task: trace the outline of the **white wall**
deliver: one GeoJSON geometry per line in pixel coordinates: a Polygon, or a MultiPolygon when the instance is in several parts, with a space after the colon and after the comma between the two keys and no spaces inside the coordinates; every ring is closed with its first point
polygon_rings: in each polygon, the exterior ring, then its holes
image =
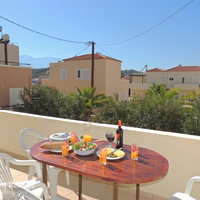
{"type": "MultiPolygon", "coordinates": [[[[199,157],[200,147],[200,137],[160,131],[127,127],[123,127],[124,131],[124,143],[130,144],[134,142],[140,144],[138,145],[155,151],[161,154],[167,158],[169,162],[169,172],[165,177],[155,182],[141,185],[141,189],[142,195],[147,196],[149,200],[159,200],[167,199],[174,193],[178,191],[184,191],[187,181],[191,176],[200,175],[200,161],[199,157]]],[[[48,136],[55,132],[72,131],[76,131],[79,135],[83,134],[84,122],[80,121],[71,120],[27,114],[8,111],[0,111],[0,136],[1,134],[0,147],[1,151],[5,151],[19,155],[24,155],[19,146],[19,139],[18,137],[21,130],[26,127],[32,128],[42,133],[43,135],[48,136]]],[[[103,139],[105,139],[105,133],[109,130],[114,132],[118,126],[92,123],[91,133],[93,137],[103,139]]],[[[122,186],[124,187],[120,187],[120,194],[124,197],[121,199],[131,199],[131,195],[133,195],[133,187],[122,186]]],[[[193,191],[195,198],[200,199],[200,194],[197,186],[193,191]]],[[[111,186],[109,187],[105,187],[103,193],[106,200],[110,198],[105,195],[111,191],[105,191],[112,188],[111,186]]]]}

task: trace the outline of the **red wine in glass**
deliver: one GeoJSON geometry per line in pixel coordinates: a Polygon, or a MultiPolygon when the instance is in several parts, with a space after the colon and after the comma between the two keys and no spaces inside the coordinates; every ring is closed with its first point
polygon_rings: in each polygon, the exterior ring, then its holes
{"type": "Polygon", "coordinates": [[[106,133],[106,137],[107,139],[110,143],[109,147],[111,148],[111,145],[114,140],[115,137],[113,133],[106,133]]]}

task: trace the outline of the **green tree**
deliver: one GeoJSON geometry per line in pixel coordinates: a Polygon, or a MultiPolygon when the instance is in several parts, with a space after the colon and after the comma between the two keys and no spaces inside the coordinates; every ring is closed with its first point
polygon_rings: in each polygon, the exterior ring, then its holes
{"type": "Polygon", "coordinates": [[[94,108],[102,106],[104,103],[108,102],[108,99],[106,95],[105,94],[101,94],[95,95],[96,90],[95,86],[94,88],[84,88],[81,90],[78,88],[77,87],[78,93],[78,94],[74,95],[78,98],[82,100],[86,107],[93,109],[94,108]]]}
{"type": "Polygon", "coordinates": [[[35,85],[30,88],[31,89],[25,88],[24,87],[24,91],[21,93],[20,97],[23,103],[22,105],[18,105],[14,106],[14,110],[31,113],[36,114],[51,116],[59,117],[62,112],[63,106],[64,106],[65,98],[62,93],[61,93],[56,89],[52,87],[41,85],[35,85]]]}
{"type": "Polygon", "coordinates": [[[185,120],[183,124],[182,123],[182,128],[181,132],[185,133],[186,134],[196,135],[200,135],[200,96],[199,92],[193,92],[191,96],[189,95],[191,101],[189,105],[187,104],[186,103],[183,107],[185,116],[185,120]]]}
{"type": "Polygon", "coordinates": [[[167,89],[167,87],[163,84],[156,84],[154,83],[151,87],[150,85],[150,89],[147,90],[146,95],[147,96],[149,97],[154,96],[158,96],[169,99],[176,98],[178,94],[179,90],[180,89],[170,88],[172,89],[167,89]]]}
{"type": "Polygon", "coordinates": [[[95,95],[96,89],[97,88],[84,88],[81,90],[77,88],[78,93],[73,94],[69,95],[66,99],[66,104],[64,115],[67,118],[82,120],[89,121],[89,120],[92,121],[93,120],[93,116],[96,114],[96,110],[101,107],[108,103],[109,99],[108,98],[105,94],[101,94],[95,95]]]}
{"type": "Polygon", "coordinates": [[[108,103],[99,109],[97,111],[95,119],[96,122],[114,124],[116,124],[118,119],[122,120],[123,124],[124,125],[128,125],[129,116],[131,115],[133,108],[134,107],[130,108],[130,103],[127,101],[119,101],[118,97],[116,94],[114,97],[110,97],[108,103]]]}

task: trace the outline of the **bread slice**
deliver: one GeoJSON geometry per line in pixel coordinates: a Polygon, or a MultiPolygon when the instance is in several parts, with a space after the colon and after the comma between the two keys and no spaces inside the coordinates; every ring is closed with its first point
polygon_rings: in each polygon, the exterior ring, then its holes
{"type": "Polygon", "coordinates": [[[40,145],[41,148],[48,149],[61,149],[64,144],[64,142],[53,142],[49,141],[47,142],[46,142],[40,145]]]}

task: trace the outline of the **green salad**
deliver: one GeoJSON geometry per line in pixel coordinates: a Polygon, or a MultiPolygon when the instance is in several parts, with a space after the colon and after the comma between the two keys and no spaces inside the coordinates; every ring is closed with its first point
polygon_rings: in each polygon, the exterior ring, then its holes
{"type": "Polygon", "coordinates": [[[90,150],[96,148],[96,144],[95,143],[82,141],[83,142],[79,142],[72,145],[72,148],[73,150],[84,151],[90,150]]]}

